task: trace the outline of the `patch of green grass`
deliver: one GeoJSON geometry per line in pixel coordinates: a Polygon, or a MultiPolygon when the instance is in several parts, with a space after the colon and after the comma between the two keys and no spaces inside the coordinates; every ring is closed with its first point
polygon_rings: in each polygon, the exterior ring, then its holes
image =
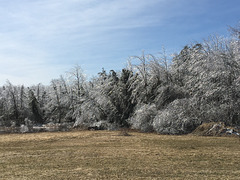
{"type": "Polygon", "coordinates": [[[145,133],[130,132],[131,136],[119,136],[119,132],[97,131],[80,131],[78,132],[41,133],[35,134],[9,134],[0,136],[0,179],[85,179],[239,179],[240,169],[240,160],[239,141],[237,138],[217,137],[179,136],[170,136],[145,133]]]}

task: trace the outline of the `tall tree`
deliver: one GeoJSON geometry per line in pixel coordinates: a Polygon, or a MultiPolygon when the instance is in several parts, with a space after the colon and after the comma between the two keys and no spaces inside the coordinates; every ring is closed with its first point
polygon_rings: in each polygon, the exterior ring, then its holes
{"type": "Polygon", "coordinates": [[[30,119],[32,119],[36,122],[35,123],[39,124],[43,124],[44,123],[43,114],[38,101],[33,91],[34,90],[29,89],[29,106],[31,110],[32,114],[32,118],[30,119]]]}

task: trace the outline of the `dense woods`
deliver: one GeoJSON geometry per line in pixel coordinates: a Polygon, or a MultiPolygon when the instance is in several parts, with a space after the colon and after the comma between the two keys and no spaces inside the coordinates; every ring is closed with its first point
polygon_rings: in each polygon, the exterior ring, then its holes
{"type": "Polygon", "coordinates": [[[236,27],[229,30],[233,33],[229,37],[211,36],[202,42],[185,46],[179,53],[175,54],[170,58],[163,49],[161,54],[157,55],[147,54],[143,51],[141,55],[129,58],[128,66],[119,72],[112,70],[108,73],[103,69],[93,78],[89,80],[85,77],[83,71],[80,66],[76,66],[64,75],[52,80],[49,86],[40,84],[30,87],[12,85],[8,80],[4,86],[0,87],[0,126],[8,127],[26,125],[32,124],[39,125],[50,123],[72,123],[75,127],[79,126],[84,127],[96,126],[107,129],[128,128],[132,128],[140,130],[144,132],[156,132],[166,134],[181,134],[188,133],[192,131],[203,122],[223,122],[227,125],[231,125],[235,126],[240,125],[240,28],[236,27]]]}

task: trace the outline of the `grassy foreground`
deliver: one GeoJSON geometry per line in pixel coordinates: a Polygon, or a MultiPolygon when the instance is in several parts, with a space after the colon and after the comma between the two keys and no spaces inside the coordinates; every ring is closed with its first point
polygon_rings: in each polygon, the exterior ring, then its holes
{"type": "Polygon", "coordinates": [[[239,179],[240,171],[240,142],[238,138],[220,137],[177,136],[172,136],[131,132],[131,136],[119,136],[119,132],[115,131],[80,131],[76,132],[39,133],[35,134],[16,134],[0,135],[0,179],[27,179],[31,180],[36,179],[132,179],[239,179]]]}

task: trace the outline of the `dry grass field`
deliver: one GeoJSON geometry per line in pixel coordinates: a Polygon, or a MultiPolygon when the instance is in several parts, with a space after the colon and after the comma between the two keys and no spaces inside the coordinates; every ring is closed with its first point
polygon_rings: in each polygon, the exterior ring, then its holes
{"type": "Polygon", "coordinates": [[[131,136],[120,136],[118,131],[77,131],[75,132],[38,133],[34,134],[8,134],[0,135],[0,179],[11,179],[15,180],[20,179],[27,179],[31,180],[36,179],[100,179],[197,179],[240,179],[240,142],[238,138],[224,137],[217,137],[181,136],[173,136],[131,132],[131,136]]]}

